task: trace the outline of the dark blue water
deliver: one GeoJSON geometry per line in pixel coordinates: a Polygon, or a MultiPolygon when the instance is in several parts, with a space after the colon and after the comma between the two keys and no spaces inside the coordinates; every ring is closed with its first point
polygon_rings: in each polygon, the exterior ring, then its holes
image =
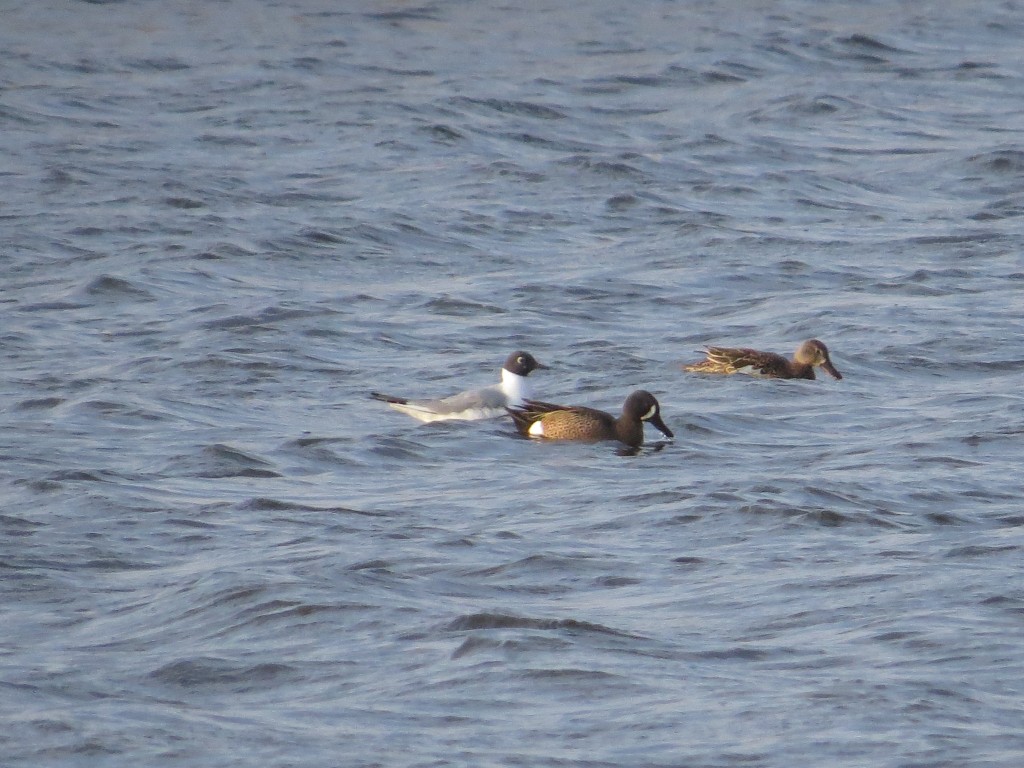
{"type": "Polygon", "coordinates": [[[1013,3],[621,2],[509,4],[455,1],[414,3],[7,3],[0,26],[0,351],[0,500],[0,764],[15,766],[1019,766],[1024,760],[1023,294],[1024,286],[1024,9],[1013,3]],[[369,390],[433,396],[496,382],[501,361],[521,347],[553,367],[533,375],[542,399],[614,409],[637,387],[655,392],[677,440],[627,457],[608,444],[550,444],[518,439],[508,421],[422,425],[369,399],[369,390]],[[752,346],[787,353],[811,336],[825,340],[844,379],[808,382],[705,378],[680,371],[703,344],[752,346]]]}

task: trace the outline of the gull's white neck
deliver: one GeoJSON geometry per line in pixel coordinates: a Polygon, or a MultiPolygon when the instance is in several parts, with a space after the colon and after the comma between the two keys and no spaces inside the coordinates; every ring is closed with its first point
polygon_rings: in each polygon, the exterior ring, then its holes
{"type": "Polygon", "coordinates": [[[522,405],[524,400],[532,397],[532,389],[529,384],[527,377],[516,374],[503,368],[501,371],[501,389],[508,399],[508,406],[518,406],[522,405]]]}

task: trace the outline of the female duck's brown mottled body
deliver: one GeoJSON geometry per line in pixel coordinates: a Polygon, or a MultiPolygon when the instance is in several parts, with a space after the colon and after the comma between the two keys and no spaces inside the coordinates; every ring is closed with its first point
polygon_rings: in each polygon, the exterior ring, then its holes
{"type": "Polygon", "coordinates": [[[819,367],[837,380],[843,377],[832,364],[827,347],[819,340],[813,339],[804,342],[796,351],[792,360],[778,354],[743,348],[707,347],[705,360],[683,366],[684,370],[693,372],[719,374],[745,373],[763,377],[793,379],[815,379],[814,367],[819,367]]]}
{"type": "Polygon", "coordinates": [[[547,439],[585,441],[617,440],[633,448],[641,446],[644,439],[643,421],[648,421],[668,437],[672,438],[673,434],[660,418],[660,406],[654,396],[644,390],[637,390],[630,395],[624,403],[622,415],[617,418],[606,412],[584,406],[566,406],[528,400],[524,407],[508,409],[518,431],[525,436],[540,437],[547,439]]]}

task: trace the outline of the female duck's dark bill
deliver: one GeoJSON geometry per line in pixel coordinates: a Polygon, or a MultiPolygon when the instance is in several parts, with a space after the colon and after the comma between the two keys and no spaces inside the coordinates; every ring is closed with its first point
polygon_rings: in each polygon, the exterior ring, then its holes
{"type": "Polygon", "coordinates": [[[825,360],[820,366],[822,370],[823,370],[837,380],[842,380],[843,376],[833,365],[830,360],[825,360]]]}

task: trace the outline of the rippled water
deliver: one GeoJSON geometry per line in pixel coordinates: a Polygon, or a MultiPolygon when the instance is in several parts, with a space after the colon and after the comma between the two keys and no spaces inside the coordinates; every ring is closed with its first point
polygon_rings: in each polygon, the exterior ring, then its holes
{"type": "Polygon", "coordinates": [[[1024,758],[1024,600],[1021,461],[1024,132],[1024,14],[1014,3],[535,3],[451,3],[8,3],[0,29],[2,422],[0,738],[3,765],[1018,766],[1024,758]],[[433,396],[496,382],[501,360],[520,347],[553,367],[532,377],[542,398],[616,410],[631,389],[654,391],[677,440],[627,457],[611,446],[522,441],[506,421],[421,425],[367,398],[370,390],[433,396]],[[810,336],[825,340],[844,379],[794,382],[694,376],[678,369],[708,342],[789,352],[810,336]]]}

